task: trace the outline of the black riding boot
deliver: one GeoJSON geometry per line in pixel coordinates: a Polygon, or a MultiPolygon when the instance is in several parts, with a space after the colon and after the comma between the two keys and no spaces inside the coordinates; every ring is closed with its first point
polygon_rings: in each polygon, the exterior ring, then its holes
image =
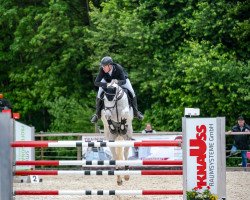
{"type": "Polygon", "coordinates": [[[137,100],[136,95],[132,100],[132,105],[134,113],[134,116],[140,120],[142,120],[144,116],[142,114],[139,110],[138,112],[137,100]]]}
{"type": "Polygon", "coordinates": [[[102,101],[100,98],[96,98],[96,114],[93,115],[91,119],[91,123],[97,123],[98,119],[101,117],[101,113],[102,101]]]}

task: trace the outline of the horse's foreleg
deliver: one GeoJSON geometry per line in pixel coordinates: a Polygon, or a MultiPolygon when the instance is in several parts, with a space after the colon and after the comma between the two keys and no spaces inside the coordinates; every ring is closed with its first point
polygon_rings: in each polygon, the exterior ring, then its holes
{"type": "MultiPolygon", "coordinates": [[[[128,160],[129,148],[130,147],[124,147],[124,159],[127,160],[128,160]]],[[[130,176],[129,175],[125,175],[124,178],[127,182],[130,178],[130,176]]],[[[129,166],[125,166],[125,170],[129,170],[129,166]]]]}
{"type": "MultiPolygon", "coordinates": [[[[113,158],[111,159],[116,160],[120,160],[121,159],[119,155],[119,151],[121,150],[117,150],[118,148],[119,147],[114,148],[116,147],[110,147],[110,148],[113,158]]],[[[117,183],[118,185],[122,185],[122,179],[120,175],[117,175],[117,183]]],[[[116,166],[116,170],[119,170],[119,168],[120,167],[116,166]]]]}
{"type": "MultiPolygon", "coordinates": [[[[116,147],[116,151],[117,159],[119,160],[123,160],[123,151],[122,153],[123,148],[121,147],[116,147]]],[[[122,185],[122,179],[120,175],[117,175],[117,183],[118,185],[122,185]]],[[[117,167],[115,168],[119,170],[119,167],[117,167]]]]}

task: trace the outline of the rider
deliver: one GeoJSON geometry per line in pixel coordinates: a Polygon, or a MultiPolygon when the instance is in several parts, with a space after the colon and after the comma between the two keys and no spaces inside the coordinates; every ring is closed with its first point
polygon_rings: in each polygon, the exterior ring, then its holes
{"type": "Polygon", "coordinates": [[[99,87],[99,88],[96,100],[96,112],[97,113],[92,116],[91,120],[92,124],[97,122],[101,115],[101,105],[102,107],[101,100],[101,93],[103,92],[103,88],[107,88],[107,83],[110,83],[112,79],[117,79],[118,81],[118,85],[122,86],[124,88],[128,89],[130,93],[131,93],[133,97],[132,101],[132,105],[134,113],[134,116],[140,120],[144,119],[142,114],[138,109],[137,104],[137,100],[136,96],[129,79],[128,80],[128,75],[124,70],[121,65],[118,64],[113,62],[112,58],[108,56],[102,58],[101,62],[101,66],[99,70],[99,73],[95,80],[94,84],[99,87]]]}

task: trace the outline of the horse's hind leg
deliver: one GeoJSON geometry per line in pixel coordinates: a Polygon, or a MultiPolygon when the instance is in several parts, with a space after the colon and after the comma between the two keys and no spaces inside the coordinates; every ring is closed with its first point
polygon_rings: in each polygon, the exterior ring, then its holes
{"type": "MultiPolygon", "coordinates": [[[[128,160],[129,148],[130,147],[124,147],[124,156],[125,160],[128,160]]],[[[127,182],[130,178],[130,176],[128,175],[124,175],[124,178],[127,182]]],[[[125,166],[125,170],[128,170],[129,168],[129,166],[125,166]]]]}

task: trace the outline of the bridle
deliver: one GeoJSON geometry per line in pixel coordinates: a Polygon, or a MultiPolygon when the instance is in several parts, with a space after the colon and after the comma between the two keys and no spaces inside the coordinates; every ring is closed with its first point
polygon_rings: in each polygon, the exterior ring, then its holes
{"type": "MultiPolygon", "coordinates": [[[[105,95],[107,94],[108,95],[114,96],[114,99],[111,101],[114,101],[114,105],[112,106],[106,106],[105,104],[105,108],[103,109],[108,110],[111,112],[112,109],[116,108],[117,122],[119,122],[118,115],[118,111],[117,102],[123,97],[125,92],[124,91],[121,87],[118,86],[115,94],[111,94],[107,92],[104,91],[105,95]],[[120,93],[121,91],[121,95],[120,93]]],[[[114,84],[109,85],[111,86],[114,84]]]]}

